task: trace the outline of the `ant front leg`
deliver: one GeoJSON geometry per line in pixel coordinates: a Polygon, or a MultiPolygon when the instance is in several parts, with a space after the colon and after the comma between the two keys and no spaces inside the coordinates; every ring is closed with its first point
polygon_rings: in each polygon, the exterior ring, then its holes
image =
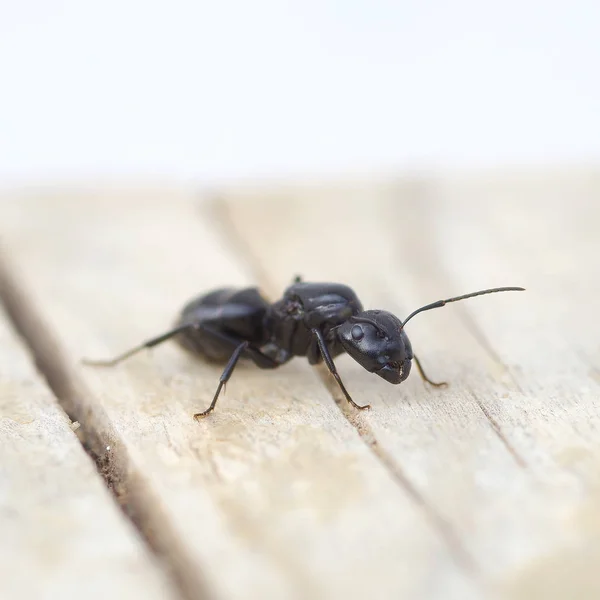
{"type": "Polygon", "coordinates": [[[431,385],[435,387],[446,387],[448,386],[447,382],[435,382],[430,379],[426,374],[423,369],[420,362],[416,356],[417,355],[412,355],[415,362],[420,375],[423,380],[431,385]]]}
{"type": "Polygon", "coordinates": [[[333,375],[337,382],[346,399],[351,405],[360,410],[370,409],[370,405],[365,405],[361,406],[354,401],[346,389],[338,373],[332,358],[326,345],[322,332],[315,327],[312,332],[316,339],[321,354],[331,374],[333,375]]]}

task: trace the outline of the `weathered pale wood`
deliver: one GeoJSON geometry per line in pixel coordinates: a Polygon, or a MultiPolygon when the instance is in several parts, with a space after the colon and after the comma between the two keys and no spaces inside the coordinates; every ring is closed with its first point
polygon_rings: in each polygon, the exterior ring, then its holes
{"type": "MultiPolygon", "coordinates": [[[[344,381],[357,402],[373,404],[371,413],[357,413],[341,403],[349,420],[370,440],[377,440],[377,451],[392,470],[400,470],[431,510],[443,517],[475,560],[490,594],[493,589],[505,598],[600,598],[600,578],[595,561],[600,557],[600,391],[597,311],[600,301],[600,175],[596,173],[542,174],[527,176],[445,180],[421,179],[384,185],[325,186],[229,191],[216,207],[231,238],[237,239],[261,283],[273,294],[280,294],[294,272],[310,280],[340,280],[355,287],[367,307],[390,309],[401,317],[417,307],[440,298],[499,285],[524,285],[527,293],[489,296],[420,315],[408,327],[413,346],[432,378],[449,380],[450,388],[436,391],[423,385],[416,372],[399,388],[367,373],[346,356],[337,360],[344,381]]],[[[327,375],[334,396],[341,396],[327,375]]]]}
{"type": "Polygon", "coordinates": [[[4,600],[81,599],[128,599],[141,597],[156,600],[176,599],[178,595],[170,591],[165,577],[136,531],[124,517],[73,432],[71,423],[40,379],[0,311],[0,597],[4,600]]]}
{"type": "Polygon", "coordinates": [[[378,459],[339,411],[313,370],[299,361],[273,373],[244,367],[237,370],[216,413],[200,424],[191,419],[193,413],[209,404],[221,369],[198,362],[169,344],[108,371],[79,366],[82,355],[108,356],[168,327],[182,303],[193,295],[220,285],[245,285],[252,279],[242,263],[246,257],[222,236],[217,223],[199,210],[197,199],[181,192],[116,192],[15,196],[0,203],[0,229],[10,270],[29,299],[18,304],[22,326],[27,327],[29,314],[43,315],[42,330],[28,329],[31,342],[43,349],[50,336],[58,340],[58,348],[47,361],[47,369],[61,373],[64,404],[111,446],[108,456],[142,527],[151,530],[157,546],[168,555],[189,596],[196,592],[223,598],[297,599],[412,598],[442,599],[479,597],[477,584],[452,540],[378,459]]]}

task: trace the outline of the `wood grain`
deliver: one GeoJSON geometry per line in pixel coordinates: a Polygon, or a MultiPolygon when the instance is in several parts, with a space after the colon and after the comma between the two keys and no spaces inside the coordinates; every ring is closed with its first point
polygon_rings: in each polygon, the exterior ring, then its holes
{"type": "MultiPolygon", "coordinates": [[[[388,308],[401,317],[420,305],[451,296],[497,285],[524,285],[528,292],[475,299],[418,316],[409,326],[413,347],[432,378],[450,381],[448,390],[433,389],[423,384],[416,373],[398,388],[366,373],[347,356],[338,360],[343,379],[356,401],[374,405],[369,414],[358,413],[340,401],[340,408],[384,466],[430,515],[435,515],[441,535],[450,531],[476,564],[486,591],[507,598],[597,598],[600,594],[600,577],[591,565],[600,552],[599,476],[600,466],[599,331],[596,312],[600,302],[600,175],[593,172],[442,179],[426,177],[384,184],[369,181],[352,185],[292,186],[279,189],[225,190],[213,209],[258,279],[273,294],[280,294],[294,272],[309,280],[342,281],[353,286],[368,308],[388,308]]],[[[341,397],[329,375],[322,374],[335,398],[341,397]]]]}
{"type": "Polygon", "coordinates": [[[156,600],[174,599],[178,597],[171,589],[166,578],[135,530],[123,516],[73,431],[72,424],[41,380],[0,309],[0,597],[5,600],[78,599],[84,597],[90,599],[110,598],[123,600],[140,597],[156,600]]]}
{"type": "MultiPolygon", "coordinates": [[[[195,360],[169,344],[134,358],[115,369],[88,369],[78,362],[82,356],[107,357],[169,327],[182,304],[196,294],[221,285],[252,284],[252,268],[233,240],[223,236],[217,216],[200,210],[197,196],[171,190],[81,190],[70,193],[14,195],[0,203],[0,227],[10,279],[13,314],[67,411],[97,437],[97,446],[110,447],[101,457],[146,540],[168,562],[186,598],[390,598],[465,599],[481,597],[479,584],[451,530],[444,531],[443,518],[415,502],[414,491],[398,483],[398,477],[365,442],[365,436],[340,412],[315,372],[300,360],[269,374],[247,366],[236,371],[215,414],[198,424],[191,415],[209,404],[221,369],[195,360]]],[[[423,477],[443,475],[443,469],[433,469],[429,452],[441,463],[450,443],[434,448],[431,436],[416,419],[397,411],[388,428],[398,427],[402,418],[410,418],[389,439],[408,433],[401,446],[418,454],[411,469],[425,469],[423,477]]],[[[484,423],[477,422],[478,433],[500,457],[502,445],[484,423]]],[[[282,234],[277,232],[262,266],[272,274],[282,263],[272,257],[282,234]]],[[[297,247],[296,231],[288,227],[280,258],[297,247]]],[[[306,261],[289,260],[285,284],[306,261]]],[[[454,431],[463,433],[462,458],[470,445],[460,423],[453,423],[454,431]]],[[[358,376],[349,381],[359,398],[366,395],[358,376]]],[[[252,210],[245,211],[249,225],[264,227],[252,210]]],[[[501,464],[520,473],[510,456],[501,464]]],[[[439,491],[450,489],[448,472],[439,491]]],[[[460,485],[455,493],[468,496],[469,490],[460,485]]],[[[310,251],[322,256],[316,243],[310,251]]],[[[485,456],[476,459],[483,470],[485,456]]],[[[422,396],[422,404],[434,396],[422,396]]]]}

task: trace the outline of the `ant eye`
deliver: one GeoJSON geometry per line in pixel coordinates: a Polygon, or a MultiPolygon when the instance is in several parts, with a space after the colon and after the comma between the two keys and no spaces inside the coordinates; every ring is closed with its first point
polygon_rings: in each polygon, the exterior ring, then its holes
{"type": "Polygon", "coordinates": [[[364,336],[363,328],[358,325],[354,325],[351,330],[351,334],[353,339],[357,341],[361,340],[364,336]]]}

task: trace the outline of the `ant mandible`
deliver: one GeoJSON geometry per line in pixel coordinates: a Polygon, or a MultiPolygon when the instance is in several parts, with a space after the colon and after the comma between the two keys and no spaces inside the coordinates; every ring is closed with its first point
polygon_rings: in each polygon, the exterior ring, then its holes
{"type": "Polygon", "coordinates": [[[445,382],[437,383],[428,378],[413,351],[404,329],[408,321],[421,312],[441,307],[449,303],[486,294],[509,291],[525,291],[520,287],[504,287],[483,290],[434,302],[415,310],[403,322],[391,313],[383,310],[364,310],[355,292],[346,285],[334,283],[309,283],[296,276],[293,284],[286,289],[282,298],[272,304],[265,300],[256,287],[238,289],[222,288],[192,300],[183,309],[173,329],[146,341],[111,360],[95,361],[84,359],[85,364],[99,366],[113,366],[143,349],[155,346],[174,337],[183,348],[212,362],[227,363],[209,408],[193,416],[198,420],[213,411],[221,391],[229,379],[239,359],[243,357],[251,360],[261,369],[272,369],[281,366],[296,356],[305,356],[312,366],[323,360],[349,403],[357,409],[369,409],[370,405],[359,405],[351,398],[338,373],[333,358],[346,352],[364,368],[393,384],[399,384],[409,376],[413,358],[423,380],[434,386],[446,386],[445,382]]]}

